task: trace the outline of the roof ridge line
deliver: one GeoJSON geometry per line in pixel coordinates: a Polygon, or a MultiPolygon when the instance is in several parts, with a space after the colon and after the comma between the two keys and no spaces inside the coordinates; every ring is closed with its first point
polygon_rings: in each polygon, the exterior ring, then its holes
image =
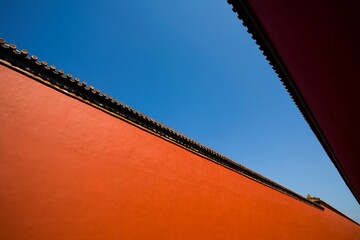
{"type": "Polygon", "coordinates": [[[33,55],[30,57],[27,50],[18,50],[15,44],[7,44],[4,39],[0,38],[0,58],[11,64],[12,67],[17,67],[21,69],[23,74],[30,73],[32,78],[43,83],[45,82],[61,92],[71,96],[75,95],[78,99],[102,110],[118,117],[130,123],[162,138],[211,161],[238,173],[264,185],[300,201],[319,209],[324,210],[320,205],[311,201],[304,197],[281,185],[224,156],[209,148],[158,122],[135,110],[105,94],[96,89],[92,86],[87,86],[87,82],[80,82],[80,78],[73,78],[71,74],[65,74],[63,70],[57,70],[53,64],[49,66],[47,62],[43,61],[39,61],[37,56],[33,55]],[[34,78],[39,77],[42,81],[34,78]]]}

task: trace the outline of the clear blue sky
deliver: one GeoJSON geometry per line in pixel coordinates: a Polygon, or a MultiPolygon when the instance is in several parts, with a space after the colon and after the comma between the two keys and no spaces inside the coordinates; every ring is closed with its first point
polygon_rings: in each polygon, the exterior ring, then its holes
{"type": "Polygon", "coordinates": [[[0,37],[25,49],[45,61],[58,67],[124,103],[201,143],[302,195],[310,194],[319,197],[358,222],[360,222],[360,208],[314,135],[260,51],[225,0],[196,0],[170,1],[164,0],[76,1],[24,1],[2,1],[0,13],[0,37]]]}

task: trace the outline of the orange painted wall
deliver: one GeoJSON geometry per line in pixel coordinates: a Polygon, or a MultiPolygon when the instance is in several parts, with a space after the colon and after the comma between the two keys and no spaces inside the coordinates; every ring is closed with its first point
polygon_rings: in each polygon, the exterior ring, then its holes
{"type": "Polygon", "coordinates": [[[158,239],[341,239],[360,239],[360,227],[328,209],[322,211],[251,180],[127,123],[37,82],[0,64],[0,231],[0,239],[158,239]]]}

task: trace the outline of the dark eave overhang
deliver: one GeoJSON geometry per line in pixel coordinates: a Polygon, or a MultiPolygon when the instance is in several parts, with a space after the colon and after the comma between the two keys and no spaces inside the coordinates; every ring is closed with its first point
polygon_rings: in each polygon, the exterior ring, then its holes
{"type": "Polygon", "coordinates": [[[282,193],[309,205],[319,209],[324,210],[321,206],[294,192],[241,165],[218,153],[190,139],[179,133],[119,102],[115,100],[91,86],[87,86],[86,82],[80,82],[78,78],[73,78],[71,74],[66,74],[61,70],[57,70],[55,66],[51,65],[49,66],[47,62],[41,61],[35,56],[29,56],[26,50],[19,51],[14,44],[6,44],[4,40],[0,38],[0,64],[6,66],[56,90],[67,95],[99,109],[113,116],[123,120],[148,132],[164,139],[213,162],[253,180],[282,193]]]}
{"type": "Polygon", "coordinates": [[[318,122],[307,103],[305,99],[288,70],[280,55],[277,51],[269,36],[267,35],[256,14],[247,0],[226,0],[233,7],[232,10],[237,13],[239,18],[247,29],[248,32],[254,40],[277,75],[295,104],[310,127],[323,147],[329,157],[344,180],[350,190],[359,203],[360,203],[359,195],[355,194],[355,189],[342,168],[333,149],[327,140],[318,122]]]}

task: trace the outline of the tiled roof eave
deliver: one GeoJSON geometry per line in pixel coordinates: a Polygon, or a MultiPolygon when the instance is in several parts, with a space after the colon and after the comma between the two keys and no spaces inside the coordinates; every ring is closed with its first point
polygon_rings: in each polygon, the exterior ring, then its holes
{"type": "Polygon", "coordinates": [[[275,72],[291,98],[307,123],[314,133],[329,157],[334,164],[350,190],[357,200],[360,204],[360,199],[357,199],[354,188],[344,172],[344,171],[338,162],[334,151],[328,142],[320,126],[298,88],[296,84],[273,44],[260,23],[247,0],[226,0],[232,7],[233,12],[237,13],[238,17],[247,29],[247,31],[258,46],[266,59],[275,72]]]}

